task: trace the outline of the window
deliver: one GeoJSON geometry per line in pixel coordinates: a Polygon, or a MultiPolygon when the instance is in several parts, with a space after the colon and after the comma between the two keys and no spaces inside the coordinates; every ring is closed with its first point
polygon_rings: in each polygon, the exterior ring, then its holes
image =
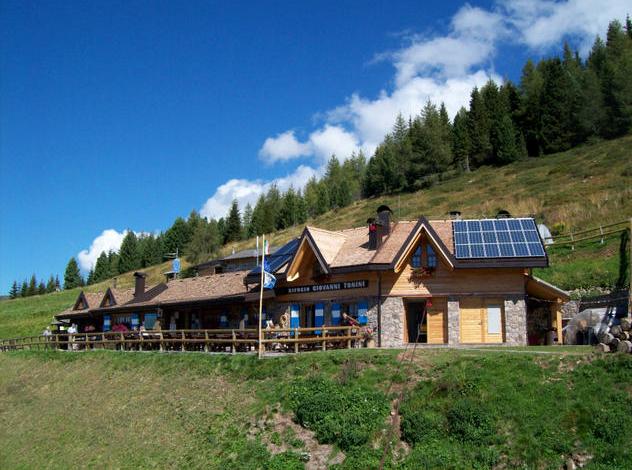
{"type": "Polygon", "coordinates": [[[430,244],[426,244],[427,264],[428,268],[436,268],[437,262],[436,254],[435,254],[434,250],[430,244]]]}
{"type": "Polygon", "coordinates": [[[413,254],[411,264],[413,268],[421,268],[422,266],[422,247],[423,246],[419,245],[413,254]]]}
{"type": "Polygon", "coordinates": [[[144,322],[143,322],[145,329],[150,330],[154,328],[156,320],[157,320],[157,314],[155,313],[146,313],[144,316],[144,322]]]}
{"type": "Polygon", "coordinates": [[[501,321],[501,305],[493,305],[491,304],[487,306],[488,324],[488,334],[499,334],[502,332],[501,321]]]}

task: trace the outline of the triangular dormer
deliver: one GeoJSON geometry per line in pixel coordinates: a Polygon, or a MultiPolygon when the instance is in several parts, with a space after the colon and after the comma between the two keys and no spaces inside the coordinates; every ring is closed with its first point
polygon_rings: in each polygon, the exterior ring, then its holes
{"type": "Polygon", "coordinates": [[[81,310],[85,310],[89,308],[90,307],[88,303],[87,299],[83,291],[81,291],[74,305],[72,310],[76,311],[81,310]]]}
{"type": "Polygon", "coordinates": [[[103,308],[115,306],[117,304],[116,301],[114,294],[111,288],[108,288],[105,293],[103,298],[100,304],[100,308],[103,308]]]}
{"type": "Polygon", "coordinates": [[[422,264],[426,261],[433,255],[436,259],[436,263],[442,262],[450,269],[454,269],[454,260],[452,255],[427,219],[421,217],[418,222],[399,252],[395,258],[392,265],[395,272],[400,272],[407,264],[412,263],[413,258],[420,256],[422,264]],[[430,247],[431,252],[427,248],[430,247]]]}
{"type": "Polygon", "coordinates": [[[310,227],[306,227],[301,235],[299,245],[297,250],[289,264],[287,272],[286,279],[291,282],[299,278],[311,278],[331,274],[330,264],[333,260],[344,242],[345,237],[337,233],[310,227]]]}

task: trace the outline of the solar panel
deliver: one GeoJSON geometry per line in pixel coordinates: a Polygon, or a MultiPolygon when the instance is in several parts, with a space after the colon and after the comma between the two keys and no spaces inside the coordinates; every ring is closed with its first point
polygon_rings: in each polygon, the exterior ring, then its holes
{"type": "MultiPolygon", "coordinates": [[[[270,255],[267,255],[265,259],[272,273],[274,273],[287,263],[292,257],[298,248],[299,243],[299,239],[294,239],[283,246],[270,255]]],[[[250,271],[249,275],[260,274],[260,267],[258,266],[250,271]]]]}
{"type": "Polygon", "coordinates": [[[452,222],[453,226],[455,254],[457,259],[487,258],[544,257],[546,254],[535,223],[533,218],[517,218],[510,219],[457,220],[452,222]]]}

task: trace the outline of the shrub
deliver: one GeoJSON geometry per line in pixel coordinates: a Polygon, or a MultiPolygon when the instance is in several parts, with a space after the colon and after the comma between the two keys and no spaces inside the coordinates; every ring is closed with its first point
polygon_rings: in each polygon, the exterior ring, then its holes
{"type": "Polygon", "coordinates": [[[299,424],[314,431],[317,439],[322,443],[334,443],[345,450],[365,444],[369,441],[372,435],[383,422],[389,411],[388,401],[383,393],[351,385],[343,386],[327,379],[313,378],[295,383],[291,388],[289,395],[289,404],[294,413],[299,424]]]}
{"type": "Polygon", "coordinates": [[[403,440],[411,444],[426,442],[444,437],[446,433],[446,425],[443,416],[435,412],[424,410],[414,410],[402,409],[401,432],[403,440]]]}
{"type": "Polygon", "coordinates": [[[454,401],[452,407],[447,411],[448,428],[451,435],[460,440],[466,442],[475,442],[481,444],[488,443],[490,439],[495,433],[495,423],[490,413],[479,403],[473,400],[467,399],[454,401]]]}

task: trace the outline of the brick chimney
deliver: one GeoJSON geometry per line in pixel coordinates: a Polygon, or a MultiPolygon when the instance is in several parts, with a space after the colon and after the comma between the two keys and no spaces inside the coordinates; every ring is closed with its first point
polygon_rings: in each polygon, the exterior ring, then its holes
{"type": "Polygon", "coordinates": [[[146,274],[141,272],[136,272],[134,273],[135,281],[135,285],[134,296],[135,298],[144,294],[145,290],[145,282],[146,274]]]}

